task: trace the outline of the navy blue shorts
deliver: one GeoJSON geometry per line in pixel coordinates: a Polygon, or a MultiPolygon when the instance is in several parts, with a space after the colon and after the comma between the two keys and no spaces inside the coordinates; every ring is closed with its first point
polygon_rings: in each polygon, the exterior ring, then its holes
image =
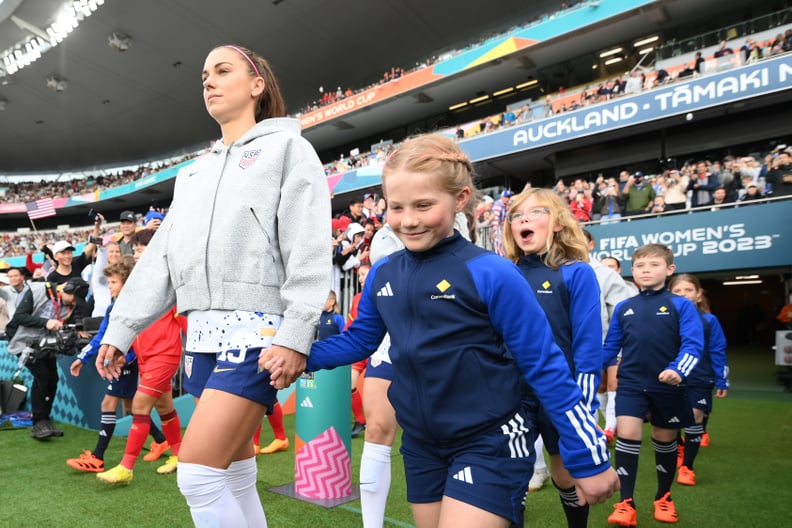
{"type": "Polygon", "coordinates": [[[259,372],[258,359],[262,347],[254,347],[241,350],[237,349],[224,350],[216,354],[216,364],[205,385],[204,389],[215,389],[242,397],[251,400],[267,407],[267,411],[270,412],[277,398],[277,389],[270,385],[270,376],[268,371],[259,372]]]}
{"type": "Polygon", "coordinates": [[[216,365],[216,353],[201,353],[185,351],[183,359],[184,364],[182,385],[185,391],[196,398],[200,398],[207,381],[216,365]]]}
{"type": "Polygon", "coordinates": [[[130,399],[134,397],[138,386],[138,382],[139,370],[137,360],[132,363],[123,367],[120,376],[109,383],[106,390],[106,394],[112,396],[124,399],[130,399]]]}
{"type": "Polygon", "coordinates": [[[377,350],[369,358],[366,370],[366,377],[377,378],[389,381],[393,381],[394,377],[394,370],[389,356],[390,342],[389,334],[386,334],[377,350]]]}
{"type": "Polygon", "coordinates": [[[369,358],[365,376],[368,378],[377,378],[389,381],[393,381],[394,377],[394,369],[392,364],[386,361],[379,360],[373,356],[369,358]]]}
{"type": "Polygon", "coordinates": [[[687,388],[681,386],[678,390],[658,391],[641,390],[619,387],[616,394],[616,416],[630,416],[647,420],[654,426],[666,429],[680,429],[695,424],[693,413],[688,396],[687,388]]]}
{"type": "Polygon", "coordinates": [[[711,387],[695,386],[697,387],[688,387],[688,396],[690,404],[692,408],[701,410],[706,414],[712,413],[713,395],[713,388],[711,387]]]}
{"type": "Polygon", "coordinates": [[[408,502],[416,504],[437,502],[447,496],[508,519],[519,527],[523,525],[524,501],[529,480],[532,475],[535,458],[533,447],[536,437],[533,415],[522,410],[501,426],[452,447],[442,447],[409,437],[403,433],[401,449],[406,475],[408,502]]]}

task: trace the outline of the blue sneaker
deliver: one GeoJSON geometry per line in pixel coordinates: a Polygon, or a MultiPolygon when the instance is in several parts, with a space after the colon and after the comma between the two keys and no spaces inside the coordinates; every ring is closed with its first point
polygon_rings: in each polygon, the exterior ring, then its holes
{"type": "Polygon", "coordinates": [[[355,422],[351,432],[351,437],[354,438],[358,437],[365,429],[367,425],[357,422],[355,422]]]}

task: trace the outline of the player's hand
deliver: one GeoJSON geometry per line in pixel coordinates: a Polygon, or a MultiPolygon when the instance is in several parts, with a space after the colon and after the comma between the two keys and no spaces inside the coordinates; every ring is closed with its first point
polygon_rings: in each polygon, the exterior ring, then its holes
{"type": "Polygon", "coordinates": [[[83,364],[79,359],[75,360],[74,360],[70,366],[70,372],[72,376],[77,377],[79,376],[82,368],[83,364]]]}
{"type": "Polygon", "coordinates": [[[576,479],[576,489],[579,500],[579,504],[583,506],[587,504],[598,504],[604,502],[620,489],[620,483],[618,475],[612,467],[608,467],[605,471],[593,476],[576,479]]]}
{"type": "Polygon", "coordinates": [[[658,380],[663,383],[674,386],[678,386],[682,381],[681,376],[675,371],[671,369],[667,369],[662,371],[658,377],[658,380]]]}
{"type": "Polygon", "coordinates": [[[728,389],[717,389],[715,395],[718,398],[723,398],[727,397],[728,391],[728,389]]]}
{"type": "Polygon", "coordinates": [[[110,381],[117,380],[120,376],[122,368],[126,362],[122,351],[111,345],[104,344],[100,348],[96,360],[96,367],[97,371],[101,377],[110,381]]]}
{"type": "Polygon", "coordinates": [[[259,357],[259,367],[262,371],[267,370],[270,374],[270,384],[278,389],[283,389],[291,385],[304,372],[307,360],[306,356],[294,350],[284,347],[278,346],[274,346],[262,351],[259,357]]]}

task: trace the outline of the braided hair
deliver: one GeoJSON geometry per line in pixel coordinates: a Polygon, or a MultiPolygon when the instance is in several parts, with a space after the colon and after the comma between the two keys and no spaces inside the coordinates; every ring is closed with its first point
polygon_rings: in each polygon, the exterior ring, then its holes
{"type": "Polygon", "coordinates": [[[397,171],[405,171],[432,174],[438,178],[439,187],[450,194],[455,195],[467,186],[471,191],[471,198],[468,202],[463,212],[467,220],[470,240],[475,243],[476,239],[475,218],[476,196],[476,189],[473,180],[474,169],[471,161],[452,139],[439,135],[425,135],[413,137],[407,140],[388,157],[382,172],[383,183],[387,178],[388,174],[397,171]]]}

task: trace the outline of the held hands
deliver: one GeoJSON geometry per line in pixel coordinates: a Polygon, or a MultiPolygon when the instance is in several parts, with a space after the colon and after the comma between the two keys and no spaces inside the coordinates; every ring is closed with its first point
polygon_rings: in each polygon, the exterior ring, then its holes
{"type": "Polygon", "coordinates": [[[675,371],[671,369],[667,369],[662,371],[658,377],[658,380],[663,383],[674,386],[677,386],[681,384],[682,380],[681,376],[675,371]]]}
{"type": "Polygon", "coordinates": [[[580,505],[603,503],[615,493],[620,487],[620,483],[618,475],[612,467],[608,467],[605,471],[593,476],[576,479],[576,489],[580,505]]]}
{"type": "Polygon", "coordinates": [[[125,358],[123,353],[118,349],[111,345],[102,345],[98,351],[95,365],[98,372],[101,377],[110,381],[117,380],[125,363],[125,358]]]}
{"type": "Polygon", "coordinates": [[[259,356],[259,368],[270,372],[270,384],[277,389],[283,389],[291,385],[304,372],[307,360],[306,356],[294,350],[284,347],[276,345],[262,351],[259,356]]]}

